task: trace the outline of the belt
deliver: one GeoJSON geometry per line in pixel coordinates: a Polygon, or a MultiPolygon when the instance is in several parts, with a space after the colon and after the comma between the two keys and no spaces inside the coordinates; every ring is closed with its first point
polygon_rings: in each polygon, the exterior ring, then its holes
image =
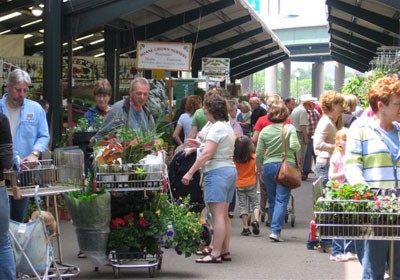
{"type": "Polygon", "coordinates": [[[296,130],[297,133],[304,133],[302,131],[298,131],[296,130]]]}

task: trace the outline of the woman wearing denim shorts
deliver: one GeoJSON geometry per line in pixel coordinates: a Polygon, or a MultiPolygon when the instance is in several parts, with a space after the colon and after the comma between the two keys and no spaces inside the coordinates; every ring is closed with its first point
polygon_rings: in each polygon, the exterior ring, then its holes
{"type": "MultiPolygon", "coordinates": [[[[196,161],[182,179],[183,184],[189,184],[192,177],[201,167],[204,175],[204,199],[208,206],[213,217],[213,249],[210,254],[195,261],[199,263],[220,263],[223,261],[230,261],[231,257],[229,251],[229,247],[231,232],[231,222],[228,216],[228,207],[233,197],[237,175],[237,171],[233,162],[234,140],[234,133],[229,121],[227,103],[224,98],[216,94],[205,99],[204,106],[204,110],[210,124],[208,131],[204,138],[203,142],[204,146],[196,161]]],[[[188,139],[188,146],[200,147],[200,141],[193,139],[188,139]]]]}

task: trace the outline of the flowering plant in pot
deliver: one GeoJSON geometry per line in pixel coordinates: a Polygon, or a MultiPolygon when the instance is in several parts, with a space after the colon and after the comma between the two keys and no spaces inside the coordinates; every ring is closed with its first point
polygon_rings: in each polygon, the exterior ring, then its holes
{"type": "Polygon", "coordinates": [[[142,193],[129,193],[131,198],[124,197],[122,202],[120,199],[116,205],[121,205],[125,202],[131,202],[130,206],[126,214],[120,214],[125,211],[119,208],[120,212],[111,220],[110,227],[110,233],[108,246],[109,250],[123,250],[144,252],[150,254],[162,254],[162,245],[166,248],[173,248],[177,254],[186,256],[187,257],[196,251],[201,243],[200,235],[202,228],[199,222],[199,215],[192,212],[191,207],[188,203],[188,198],[175,202],[169,200],[167,193],[150,192],[146,192],[146,196],[141,198],[142,193]]]}

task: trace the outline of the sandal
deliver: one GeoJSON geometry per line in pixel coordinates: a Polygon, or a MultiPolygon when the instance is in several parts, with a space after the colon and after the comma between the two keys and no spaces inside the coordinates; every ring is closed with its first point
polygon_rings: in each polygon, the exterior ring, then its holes
{"type": "Polygon", "coordinates": [[[198,259],[195,260],[196,263],[222,263],[222,259],[221,256],[214,256],[210,254],[202,258],[198,259]]]}
{"type": "Polygon", "coordinates": [[[201,256],[206,256],[211,254],[212,250],[211,248],[207,247],[206,247],[202,250],[200,250],[196,252],[196,255],[201,256]]]}
{"type": "Polygon", "coordinates": [[[232,259],[230,255],[230,252],[224,252],[226,253],[222,253],[221,256],[222,261],[232,261],[232,259]]]}

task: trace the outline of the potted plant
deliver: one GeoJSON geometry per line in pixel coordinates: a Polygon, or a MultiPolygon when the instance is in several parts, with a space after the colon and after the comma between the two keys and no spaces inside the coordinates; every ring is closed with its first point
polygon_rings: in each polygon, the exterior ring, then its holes
{"type": "Polygon", "coordinates": [[[85,190],[75,192],[65,193],[64,198],[75,228],[80,250],[87,256],[97,265],[103,265],[107,263],[106,252],[109,229],[109,223],[111,219],[111,198],[110,193],[106,192],[104,188],[97,189],[96,183],[93,179],[93,175],[89,173],[88,185],[85,190]]]}
{"type": "Polygon", "coordinates": [[[201,242],[200,234],[203,229],[199,222],[199,214],[193,212],[189,203],[189,197],[176,202],[170,201],[167,193],[151,192],[146,192],[145,196],[141,193],[135,192],[129,194],[129,197],[121,198],[115,205],[125,205],[129,202],[130,206],[125,209],[118,207],[110,224],[110,233],[108,247],[109,251],[126,252],[138,252],[142,254],[161,255],[162,253],[161,247],[169,248],[173,248],[177,254],[188,257],[197,251],[201,242]],[[125,210],[130,212],[123,214],[125,210]]]}

